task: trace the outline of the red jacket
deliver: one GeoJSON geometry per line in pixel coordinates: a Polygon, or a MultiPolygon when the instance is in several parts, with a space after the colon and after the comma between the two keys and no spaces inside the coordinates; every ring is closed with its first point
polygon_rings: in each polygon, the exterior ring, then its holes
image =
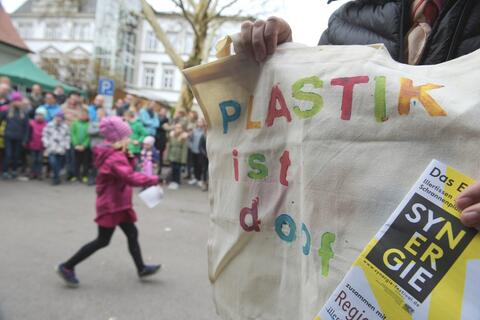
{"type": "Polygon", "coordinates": [[[43,130],[47,124],[47,121],[39,122],[33,119],[29,121],[29,133],[30,137],[28,142],[28,146],[27,146],[29,150],[37,151],[41,151],[45,148],[44,147],[42,140],[42,136],[43,130]]]}
{"type": "Polygon", "coordinates": [[[94,148],[94,159],[98,172],[96,180],[96,194],[97,192],[96,207],[97,219],[106,215],[110,215],[130,210],[132,209],[132,195],[133,191],[132,187],[139,186],[150,186],[158,184],[158,177],[154,176],[150,177],[134,171],[133,162],[129,160],[125,153],[114,149],[110,146],[106,145],[101,145],[94,148]]]}

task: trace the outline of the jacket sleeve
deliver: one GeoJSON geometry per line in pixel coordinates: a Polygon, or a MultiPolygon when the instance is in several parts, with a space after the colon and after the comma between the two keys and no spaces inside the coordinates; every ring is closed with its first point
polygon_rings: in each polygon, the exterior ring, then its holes
{"type": "Polygon", "coordinates": [[[130,138],[131,140],[135,140],[139,142],[141,144],[146,136],[147,136],[145,127],[141,121],[137,121],[132,127],[132,135],[130,138]]]}
{"type": "Polygon", "coordinates": [[[23,140],[23,144],[25,145],[29,143],[31,139],[32,132],[32,128],[29,121],[28,122],[28,117],[25,124],[25,134],[23,140]]]}
{"type": "Polygon", "coordinates": [[[158,184],[158,177],[155,176],[151,177],[138,172],[135,172],[130,164],[126,159],[122,160],[117,160],[112,162],[110,166],[112,172],[115,176],[119,178],[127,184],[131,186],[137,187],[144,186],[152,186],[158,184]]]}
{"type": "Polygon", "coordinates": [[[96,122],[97,120],[96,108],[92,105],[90,105],[88,106],[89,120],[92,122],[96,122]]]}
{"type": "Polygon", "coordinates": [[[140,112],[140,119],[144,126],[149,128],[156,129],[159,127],[159,120],[157,115],[155,114],[154,113],[154,117],[151,117],[145,109],[142,109],[140,112]]]}
{"type": "Polygon", "coordinates": [[[143,140],[147,137],[148,133],[147,135],[147,130],[143,124],[140,126],[139,127],[138,138],[138,142],[141,143],[143,143],[143,140]]]}
{"type": "Polygon", "coordinates": [[[83,130],[84,130],[84,137],[83,141],[79,141],[81,145],[82,145],[86,148],[89,148],[90,144],[90,135],[88,134],[88,130],[89,126],[87,123],[86,127],[80,129],[83,130]]]}
{"type": "Polygon", "coordinates": [[[148,114],[143,108],[140,112],[139,116],[140,120],[145,127],[149,127],[151,122],[148,116],[148,114]]]}
{"type": "Polygon", "coordinates": [[[80,144],[77,138],[78,138],[77,131],[77,123],[75,122],[73,122],[71,126],[70,134],[71,136],[71,142],[74,146],[78,146],[76,145],[80,144]]]}

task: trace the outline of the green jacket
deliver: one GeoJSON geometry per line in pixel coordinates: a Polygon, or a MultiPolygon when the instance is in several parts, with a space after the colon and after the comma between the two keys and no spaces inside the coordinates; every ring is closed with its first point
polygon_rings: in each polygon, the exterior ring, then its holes
{"type": "Polygon", "coordinates": [[[168,156],[168,160],[171,162],[175,162],[183,164],[187,164],[188,146],[187,139],[182,139],[179,137],[172,137],[170,134],[169,139],[168,156]]]}
{"type": "Polygon", "coordinates": [[[129,151],[133,154],[137,154],[141,153],[142,147],[142,143],[144,139],[147,135],[145,128],[140,120],[139,121],[138,119],[131,122],[129,122],[130,128],[131,126],[132,133],[129,138],[129,139],[133,141],[137,141],[140,142],[136,145],[132,143],[129,144],[129,151]]]}
{"type": "Polygon", "coordinates": [[[81,145],[87,148],[90,147],[90,136],[88,132],[89,125],[89,121],[76,120],[72,123],[71,128],[71,141],[73,145],[73,146],[77,146],[81,145]]]}

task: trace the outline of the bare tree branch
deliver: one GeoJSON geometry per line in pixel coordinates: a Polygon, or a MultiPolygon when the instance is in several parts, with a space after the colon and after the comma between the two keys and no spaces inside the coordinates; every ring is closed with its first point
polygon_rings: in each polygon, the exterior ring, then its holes
{"type": "Polygon", "coordinates": [[[236,4],[239,0],[232,0],[223,6],[218,10],[216,10],[217,12],[213,14],[213,15],[210,19],[210,20],[221,16],[224,10],[225,10],[236,4]]]}
{"type": "Polygon", "coordinates": [[[196,37],[198,37],[198,31],[196,26],[192,19],[192,14],[186,10],[185,6],[184,5],[183,0],[171,0],[176,6],[182,10],[182,13],[185,18],[192,28],[193,32],[194,32],[196,37]]]}
{"type": "MultiPolygon", "coordinates": [[[[209,56],[217,38],[215,35],[219,33],[221,25],[229,21],[239,21],[238,17],[245,13],[242,8],[231,10],[241,0],[169,0],[179,9],[180,17],[190,25],[194,34],[193,46],[189,55],[188,59],[183,60],[181,55],[175,49],[157,20],[157,18],[152,9],[145,0],[141,0],[145,17],[153,29],[159,41],[164,45],[166,53],[174,64],[180,69],[195,66],[208,61],[209,56]],[[234,11],[233,14],[226,15],[224,11],[234,11]]],[[[180,95],[176,107],[180,109],[184,109],[189,110],[192,105],[193,95],[184,82],[180,91],[180,95]]],[[[261,4],[260,10],[264,9],[264,4],[266,0],[258,0],[261,4]]],[[[244,10],[253,10],[251,6],[244,10]]],[[[245,19],[253,20],[252,16],[245,19]]],[[[258,7],[256,1],[253,7],[258,7]]]]}
{"type": "Polygon", "coordinates": [[[152,27],[157,37],[162,43],[165,48],[165,51],[172,61],[179,69],[183,69],[185,64],[181,56],[177,53],[167,35],[157,21],[156,16],[151,7],[145,0],[141,0],[142,8],[145,17],[149,23],[152,27]]]}
{"type": "Polygon", "coordinates": [[[212,6],[211,7],[211,12],[215,12],[217,7],[218,7],[219,1],[220,0],[214,0],[214,2],[212,6]]]}
{"type": "Polygon", "coordinates": [[[191,7],[194,8],[196,7],[196,5],[194,1],[192,0],[187,0],[191,7]]]}

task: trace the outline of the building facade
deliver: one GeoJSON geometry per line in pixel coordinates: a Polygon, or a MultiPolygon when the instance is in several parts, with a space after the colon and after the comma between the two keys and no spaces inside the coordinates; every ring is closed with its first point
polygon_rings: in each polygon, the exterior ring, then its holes
{"type": "Polygon", "coordinates": [[[88,90],[94,87],[98,78],[103,76],[112,77],[122,85],[133,82],[133,67],[132,56],[135,57],[136,52],[129,52],[136,46],[137,36],[139,4],[135,5],[136,1],[120,0],[28,0],[13,13],[11,17],[24,41],[28,44],[35,53],[32,58],[40,67],[63,82],[88,90]]]}
{"type": "MultiPolygon", "coordinates": [[[[163,45],[158,41],[152,28],[146,20],[141,21],[139,33],[139,51],[137,60],[135,84],[134,86],[136,90],[142,92],[143,96],[152,98],[159,97],[174,105],[177,100],[183,80],[183,76],[180,70],[173,64],[168,56],[165,52],[163,45]]],[[[157,13],[158,21],[167,34],[177,53],[181,56],[184,61],[188,60],[189,55],[192,50],[194,42],[194,35],[187,21],[181,15],[173,14],[157,13]]],[[[223,22],[219,27],[212,28],[213,32],[207,36],[207,47],[210,48],[208,56],[203,58],[208,61],[215,58],[215,53],[214,49],[216,42],[226,35],[237,33],[240,29],[241,19],[236,19],[223,22]]]]}
{"type": "MultiPolygon", "coordinates": [[[[35,53],[32,58],[42,68],[64,82],[86,89],[92,89],[100,76],[112,77],[116,80],[117,86],[136,95],[149,99],[166,101],[172,105],[177,101],[183,78],[179,69],[171,62],[162,45],[157,39],[150,25],[140,14],[140,1],[129,0],[29,0],[11,15],[12,19],[24,40],[35,53]],[[52,4],[62,1],[62,6],[52,4]]],[[[157,12],[157,20],[165,31],[177,51],[186,61],[193,46],[194,36],[187,21],[179,14],[157,12]]],[[[240,28],[241,19],[233,19],[214,26],[207,40],[211,48],[224,35],[236,33],[240,28]]],[[[206,59],[213,59],[214,53],[212,49],[206,59]]]]}

